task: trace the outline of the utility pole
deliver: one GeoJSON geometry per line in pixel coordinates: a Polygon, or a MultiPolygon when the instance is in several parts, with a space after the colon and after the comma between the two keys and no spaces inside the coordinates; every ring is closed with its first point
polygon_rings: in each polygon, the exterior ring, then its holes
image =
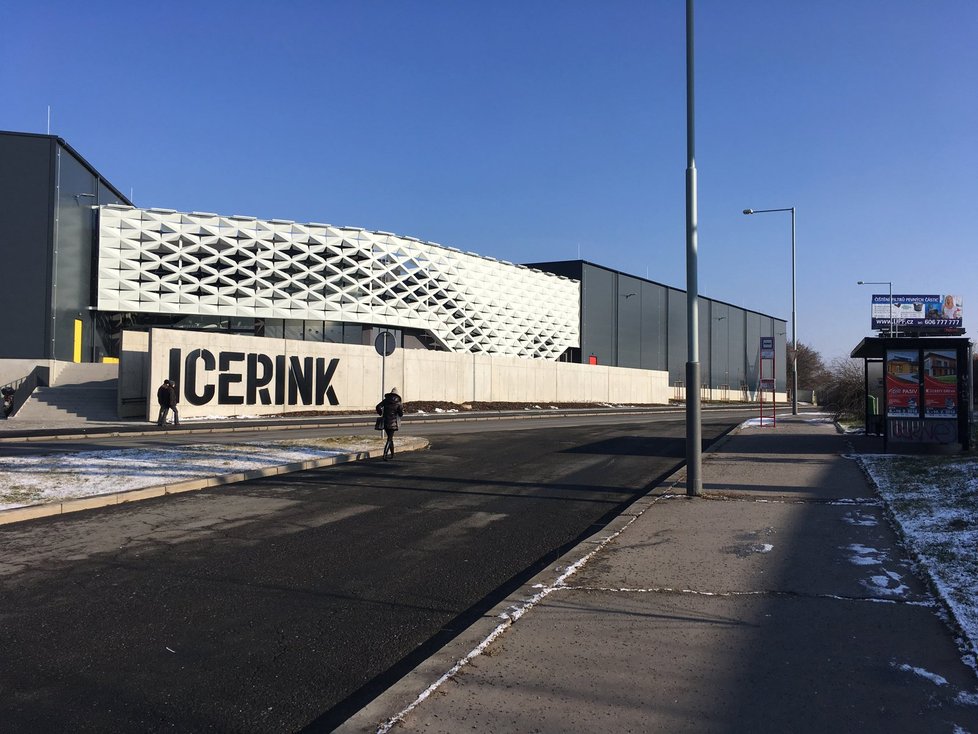
{"type": "Polygon", "coordinates": [[[701,467],[702,463],[702,434],[701,425],[698,308],[697,239],[697,183],[695,161],[694,102],[693,0],[686,0],[687,159],[686,180],[686,256],[687,278],[687,352],[686,375],[686,440],[687,496],[698,496],[702,489],[701,467]]]}

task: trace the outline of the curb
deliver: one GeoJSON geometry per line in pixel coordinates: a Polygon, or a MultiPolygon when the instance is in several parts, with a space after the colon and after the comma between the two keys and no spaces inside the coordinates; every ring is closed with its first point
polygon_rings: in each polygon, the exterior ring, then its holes
{"type": "MultiPolygon", "coordinates": [[[[0,511],[0,526],[36,519],[61,515],[88,510],[221,486],[264,477],[280,475],[337,465],[381,456],[383,448],[352,452],[336,456],[332,456],[251,470],[182,481],[124,491],[103,494],[82,498],[9,509],[0,511]]],[[[410,452],[424,450],[430,446],[430,441],[422,438],[409,438],[410,444],[403,437],[398,446],[398,452],[410,452]]]]}
{"type": "Polygon", "coordinates": [[[101,438],[136,437],[167,435],[189,435],[219,433],[256,432],[279,430],[312,430],[325,428],[344,427],[355,428],[373,426],[375,421],[329,422],[294,423],[278,425],[262,424],[245,426],[237,425],[228,426],[204,425],[199,427],[177,428],[167,428],[122,430],[66,432],[57,432],[61,429],[46,433],[5,435],[0,434],[0,443],[11,442],[41,442],[101,438]]]}

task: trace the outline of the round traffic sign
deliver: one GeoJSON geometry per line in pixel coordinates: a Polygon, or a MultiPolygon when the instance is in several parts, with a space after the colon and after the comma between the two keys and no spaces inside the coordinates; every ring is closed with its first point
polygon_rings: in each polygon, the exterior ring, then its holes
{"type": "Polygon", "coordinates": [[[389,356],[395,351],[396,340],[393,334],[388,331],[383,331],[378,334],[375,340],[375,348],[379,355],[384,357],[389,356]]]}

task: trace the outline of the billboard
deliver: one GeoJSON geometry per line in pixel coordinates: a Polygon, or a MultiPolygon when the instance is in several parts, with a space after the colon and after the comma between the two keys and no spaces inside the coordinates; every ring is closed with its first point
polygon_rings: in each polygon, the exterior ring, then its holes
{"type": "Polygon", "coordinates": [[[887,350],[886,357],[886,417],[918,417],[920,411],[919,358],[917,350],[887,350]]]}
{"type": "Polygon", "coordinates": [[[872,330],[889,330],[892,322],[893,330],[901,333],[931,330],[941,331],[963,328],[962,296],[952,295],[904,295],[872,294],[872,330]]]}
{"type": "Polygon", "coordinates": [[[924,350],[924,396],[925,418],[956,418],[958,393],[957,376],[957,353],[953,350],[924,350]]]}

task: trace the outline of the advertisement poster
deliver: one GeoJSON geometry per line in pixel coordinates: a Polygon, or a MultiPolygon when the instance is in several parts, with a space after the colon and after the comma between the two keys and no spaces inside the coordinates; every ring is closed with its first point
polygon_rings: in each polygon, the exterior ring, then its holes
{"type": "Polygon", "coordinates": [[[919,417],[920,396],[918,350],[887,350],[886,357],[886,383],[887,417],[919,417]]]}
{"type": "Polygon", "coordinates": [[[925,417],[934,418],[957,418],[957,373],[956,352],[952,350],[934,350],[924,352],[924,385],[925,417]]]}
{"type": "Polygon", "coordinates": [[[892,318],[894,329],[903,333],[932,329],[963,329],[963,312],[962,297],[957,295],[906,295],[872,294],[872,330],[889,330],[892,318]]]}

